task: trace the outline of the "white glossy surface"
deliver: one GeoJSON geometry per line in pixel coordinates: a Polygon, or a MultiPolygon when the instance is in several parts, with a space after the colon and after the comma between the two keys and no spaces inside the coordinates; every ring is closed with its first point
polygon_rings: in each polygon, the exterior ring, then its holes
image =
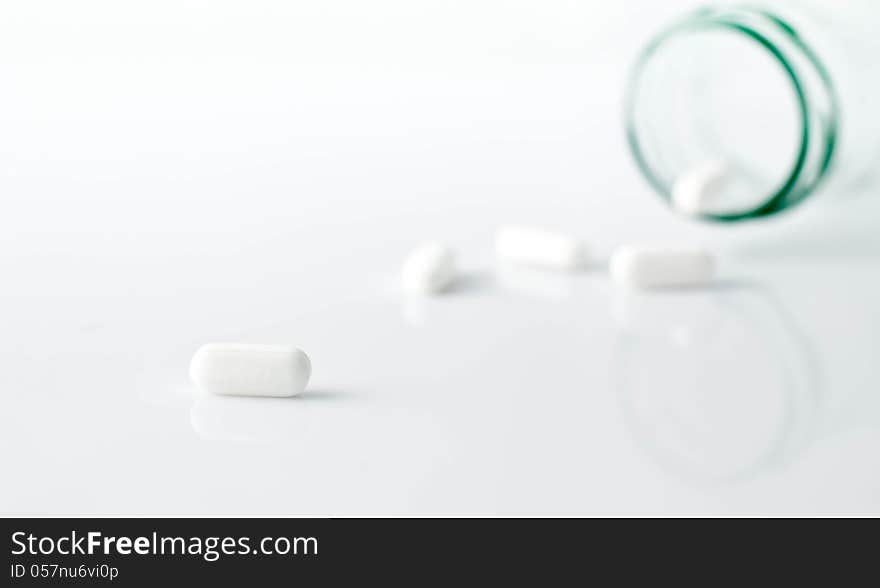
{"type": "Polygon", "coordinates": [[[1,18],[0,171],[0,359],[0,510],[5,514],[661,514],[880,513],[880,262],[880,197],[824,198],[773,222],[734,227],[694,225],[666,209],[637,176],[624,145],[618,114],[627,45],[680,7],[618,3],[598,20],[595,7],[552,2],[539,12],[531,2],[434,7],[429,19],[409,3],[395,3],[399,18],[381,21],[386,33],[322,13],[239,14],[224,4],[215,12],[159,2],[150,14],[122,15],[113,3],[44,15],[41,27],[1,18]],[[636,295],[615,289],[601,267],[569,275],[495,265],[491,242],[494,228],[505,222],[539,223],[590,239],[603,259],[621,242],[673,239],[705,242],[719,255],[719,285],[709,291],[636,295]],[[315,367],[309,390],[293,399],[199,397],[187,379],[188,359],[204,341],[288,341],[307,349],[315,367]],[[413,242],[440,233],[460,250],[463,279],[447,296],[417,300],[399,296],[398,265],[413,242]],[[330,39],[291,33],[334,30],[344,31],[330,39]]]}

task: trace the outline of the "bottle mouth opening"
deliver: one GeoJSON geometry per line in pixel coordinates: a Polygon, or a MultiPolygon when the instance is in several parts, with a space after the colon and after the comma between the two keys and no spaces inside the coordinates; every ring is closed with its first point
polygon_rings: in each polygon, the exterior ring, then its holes
{"type": "Polygon", "coordinates": [[[637,166],[656,192],[680,212],[706,220],[726,222],[769,216],[794,206],[812,193],[829,171],[839,130],[838,104],[830,77],[821,62],[787,22],[772,14],[754,9],[701,9],[658,34],[640,54],[630,76],[625,108],[627,138],[637,166]]]}

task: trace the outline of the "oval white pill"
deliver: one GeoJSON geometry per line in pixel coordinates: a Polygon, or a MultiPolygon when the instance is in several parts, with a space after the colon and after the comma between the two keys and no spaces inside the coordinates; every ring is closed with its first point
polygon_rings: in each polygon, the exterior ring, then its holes
{"type": "Polygon", "coordinates": [[[511,262],[562,270],[571,270],[583,267],[587,261],[587,247],[581,240],[559,233],[539,228],[516,226],[507,226],[497,230],[495,238],[495,250],[498,257],[511,262]]]}
{"type": "Polygon", "coordinates": [[[631,245],[618,248],[612,256],[610,263],[610,274],[617,283],[636,288],[691,287],[706,284],[711,280],[714,272],[714,263],[710,254],[700,247],[659,247],[631,245]]]}
{"type": "Polygon", "coordinates": [[[455,255],[451,248],[441,243],[435,242],[430,242],[421,245],[410,253],[403,265],[401,279],[404,290],[417,293],[436,293],[448,289],[454,281],[457,273],[455,255]]]}
{"type": "Polygon", "coordinates": [[[678,176],[672,186],[672,203],[674,208],[686,214],[693,215],[699,215],[710,211],[726,181],[729,174],[728,165],[723,161],[711,161],[695,166],[678,176]]]}
{"type": "Polygon", "coordinates": [[[311,364],[307,355],[298,348],[276,345],[230,344],[206,344],[197,350],[190,363],[190,378],[203,391],[214,394],[225,395],[283,397],[295,396],[304,391],[311,374],[311,364]]]}

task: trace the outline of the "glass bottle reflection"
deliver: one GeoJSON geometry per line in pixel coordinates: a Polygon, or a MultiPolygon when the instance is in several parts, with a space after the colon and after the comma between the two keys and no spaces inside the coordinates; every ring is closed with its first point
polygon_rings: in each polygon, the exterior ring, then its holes
{"type": "Polygon", "coordinates": [[[749,478],[787,463],[807,446],[814,434],[819,401],[818,372],[808,345],[781,305],[757,285],[729,285],[710,290],[652,293],[619,293],[613,313],[621,331],[612,374],[625,420],[638,443],[663,467],[689,479],[713,483],[724,483],[749,478]]]}

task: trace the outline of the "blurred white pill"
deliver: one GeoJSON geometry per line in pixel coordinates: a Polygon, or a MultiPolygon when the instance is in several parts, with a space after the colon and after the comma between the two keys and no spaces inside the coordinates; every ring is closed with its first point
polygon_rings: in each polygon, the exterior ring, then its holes
{"type": "Polygon", "coordinates": [[[574,270],[586,265],[588,258],[587,246],[580,240],[567,235],[539,228],[518,226],[507,226],[499,229],[495,237],[495,250],[498,257],[504,260],[516,263],[561,270],[574,270]]]}
{"type": "Polygon", "coordinates": [[[684,214],[693,215],[699,215],[709,212],[717,200],[719,194],[729,176],[729,168],[726,162],[719,160],[714,160],[698,165],[686,171],[677,177],[673,184],[671,193],[673,207],[684,214]]]}
{"type": "Polygon", "coordinates": [[[294,396],[303,392],[311,375],[311,364],[307,355],[297,348],[277,345],[266,345],[216,343],[204,345],[197,350],[190,363],[190,377],[197,387],[208,393],[222,395],[284,397],[294,396]]]}
{"type": "Polygon", "coordinates": [[[714,271],[714,263],[710,254],[702,248],[693,246],[664,247],[654,246],[626,245],[616,249],[610,261],[610,272],[614,281],[625,286],[642,289],[672,287],[691,287],[703,285],[711,281],[714,271]]]}
{"type": "Polygon", "coordinates": [[[451,248],[441,243],[435,242],[430,242],[421,245],[411,252],[404,262],[401,274],[401,278],[403,289],[408,292],[430,294],[437,293],[449,288],[455,280],[457,273],[455,254],[451,248]]]}

